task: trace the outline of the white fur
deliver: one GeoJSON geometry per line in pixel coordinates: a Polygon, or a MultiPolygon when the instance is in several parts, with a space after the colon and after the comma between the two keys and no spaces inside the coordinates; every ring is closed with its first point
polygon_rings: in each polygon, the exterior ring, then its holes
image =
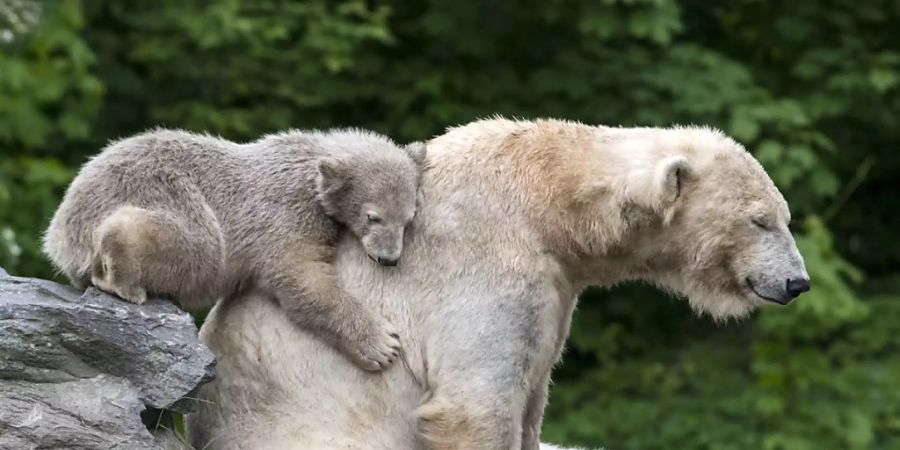
{"type": "Polygon", "coordinates": [[[608,286],[625,280],[644,279],[680,294],[689,294],[697,309],[721,317],[741,315],[761,304],[734,276],[745,276],[718,262],[728,249],[742,265],[762,272],[798,269],[789,237],[768,248],[749,221],[749,214],[766,214],[779,224],[787,217],[786,205],[762,169],[741,147],[718,132],[702,129],[618,129],[555,121],[522,122],[493,119],[453,129],[430,142],[421,187],[422,205],[405,244],[405,258],[398,268],[388,269],[370,263],[356,241],[346,237],[339,242],[335,264],[342,287],[388,318],[400,331],[404,361],[377,375],[357,370],[327,346],[289,323],[277,307],[260,295],[247,295],[216,306],[202,329],[202,338],[219,355],[218,378],[200,390],[200,411],[188,419],[195,445],[215,449],[555,449],[538,441],[550,374],[566,338],[577,294],[588,285],[608,286]],[[673,194],[671,178],[678,168],[684,169],[681,192],[673,194]],[[766,259],[769,252],[785,258],[766,259]]]}

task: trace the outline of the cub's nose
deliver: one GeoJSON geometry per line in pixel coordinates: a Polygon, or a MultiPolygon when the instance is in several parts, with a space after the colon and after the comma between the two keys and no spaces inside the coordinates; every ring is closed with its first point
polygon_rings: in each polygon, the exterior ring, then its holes
{"type": "Polygon", "coordinates": [[[787,279],[786,289],[791,298],[795,298],[801,294],[810,290],[810,284],[809,279],[805,278],[799,278],[795,279],[787,279]]]}
{"type": "Polygon", "coordinates": [[[386,266],[395,266],[399,263],[399,258],[378,257],[376,261],[380,264],[386,266]]]}

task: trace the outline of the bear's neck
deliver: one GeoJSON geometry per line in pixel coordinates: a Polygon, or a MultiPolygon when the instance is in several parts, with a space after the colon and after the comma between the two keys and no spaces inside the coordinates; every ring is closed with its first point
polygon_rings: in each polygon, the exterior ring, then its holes
{"type": "Polygon", "coordinates": [[[471,221],[501,226],[499,233],[506,228],[503,224],[526,222],[529,232],[518,231],[505,239],[527,240],[528,248],[540,254],[554,256],[567,273],[567,277],[576,285],[609,285],[621,281],[643,277],[649,265],[670,264],[665,259],[650,259],[631,250],[643,239],[651,237],[660,225],[655,214],[625,200],[621,188],[623,171],[634,163],[635,153],[629,147],[635,133],[625,129],[615,129],[554,120],[521,122],[498,119],[473,123],[450,131],[429,143],[428,197],[452,204],[469,195],[479,198],[476,204],[466,204],[464,217],[471,221]]]}
{"type": "Polygon", "coordinates": [[[591,254],[561,255],[559,259],[573,285],[579,292],[591,286],[598,287],[610,287],[619,283],[629,281],[643,281],[660,286],[659,280],[678,274],[680,269],[686,262],[682,260],[682,252],[678,251],[669,238],[665,237],[661,226],[652,225],[644,228],[629,230],[624,238],[602,252],[591,254]]]}
{"type": "Polygon", "coordinates": [[[666,273],[676,270],[680,264],[676,253],[660,251],[673,247],[665,242],[662,220],[658,213],[628,200],[621,188],[626,171],[646,145],[634,145],[638,137],[627,129],[614,129],[557,121],[537,121],[524,131],[509,134],[494,157],[507,169],[510,198],[522,197],[522,208],[531,227],[541,238],[546,251],[556,256],[568,270],[570,280],[577,286],[607,286],[630,280],[647,280],[651,274],[666,273]]]}

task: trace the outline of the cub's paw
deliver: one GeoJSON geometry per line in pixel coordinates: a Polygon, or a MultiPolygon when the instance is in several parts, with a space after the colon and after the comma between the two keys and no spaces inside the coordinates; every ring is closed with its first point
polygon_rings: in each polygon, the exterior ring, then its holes
{"type": "Polygon", "coordinates": [[[135,304],[140,305],[146,301],[147,297],[146,290],[140,287],[126,288],[115,285],[102,278],[94,277],[92,284],[98,289],[109,294],[117,296],[122,299],[135,304]]]}
{"type": "Polygon", "coordinates": [[[122,289],[117,294],[122,298],[132,303],[139,305],[145,303],[147,299],[147,295],[145,289],[138,287],[134,288],[128,289],[122,289]]]}
{"type": "Polygon", "coordinates": [[[357,329],[348,337],[344,350],[355,364],[364,370],[373,371],[384,370],[400,357],[401,346],[398,333],[390,323],[383,319],[377,319],[357,329]]]}

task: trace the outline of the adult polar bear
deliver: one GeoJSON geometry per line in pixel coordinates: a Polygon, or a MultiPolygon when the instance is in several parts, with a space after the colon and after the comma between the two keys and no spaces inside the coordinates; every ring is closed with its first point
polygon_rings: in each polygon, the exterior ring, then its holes
{"type": "Polygon", "coordinates": [[[744,315],[765,302],[786,303],[810,287],[806,270],[787,226],[790,217],[786,202],[761,167],[741,146],[717,131],[694,128],[656,129],[618,129],[551,120],[530,122],[493,119],[458,127],[430,141],[421,190],[421,207],[408,238],[406,259],[395,269],[372,264],[354,239],[342,239],[335,262],[342,286],[380,311],[400,329],[404,353],[403,362],[378,375],[361,371],[319,340],[292,325],[272,301],[252,294],[219,304],[203,327],[202,336],[219,357],[217,380],[200,389],[200,410],[187,421],[194,446],[209,449],[536,449],[551,369],[560,356],[577,296],[588,285],[608,286],[621,281],[641,279],[688,297],[694,309],[720,319],[744,315]]]}

